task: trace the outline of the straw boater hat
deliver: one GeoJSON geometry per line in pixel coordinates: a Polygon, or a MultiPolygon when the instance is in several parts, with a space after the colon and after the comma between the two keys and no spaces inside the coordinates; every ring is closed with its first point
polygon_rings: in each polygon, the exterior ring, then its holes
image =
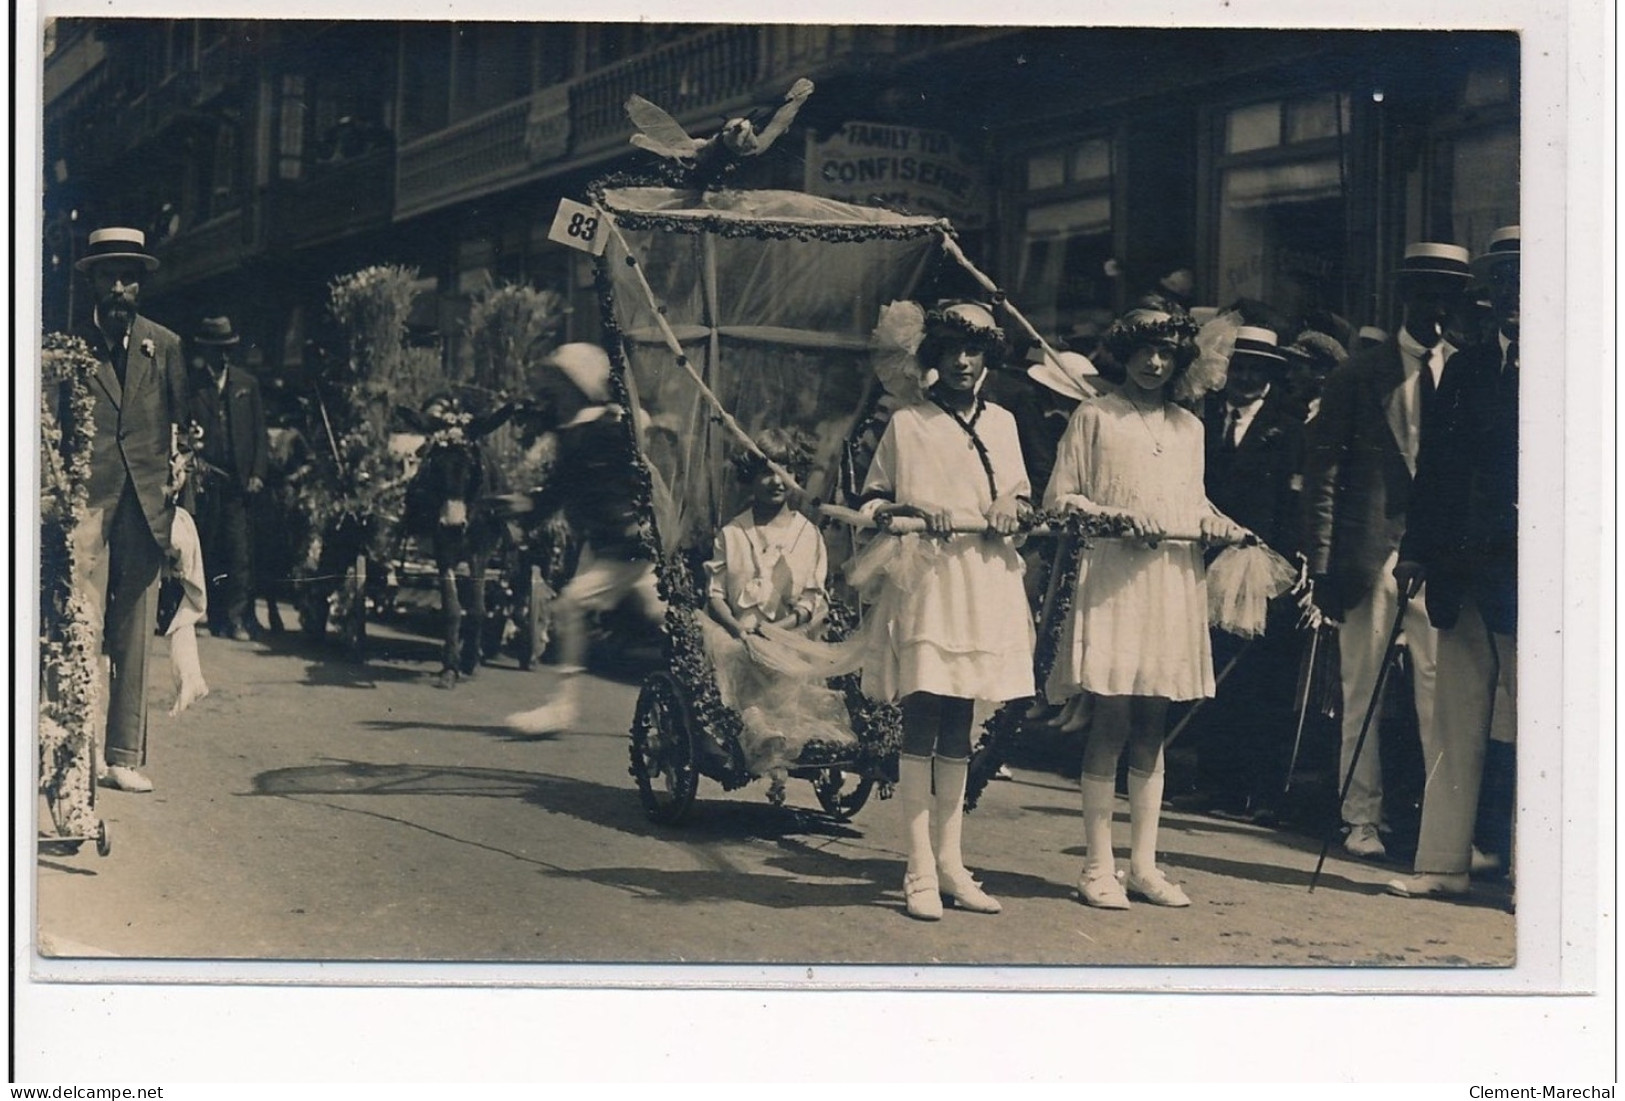
{"type": "Polygon", "coordinates": [[[1471,277],[1470,254],[1466,248],[1455,244],[1432,242],[1412,243],[1406,247],[1402,263],[1396,274],[1400,277],[1435,276],[1458,278],[1465,283],[1471,277]]]}
{"type": "Polygon", "coordinates": [[[234,332],[231,320],[225,316],[202,318],[192,338],[194,345],[215,346],[232,346],[240,343],[240,337],[234,332]]]}
{"type": "Polygon", "coordinates": [[[1499,228],[1492,233],[1485,252],[1473,260],[1471,266],[1472,277],[1481,282],[1487,282],[1492,272],[1503,263],[1520,260],[1520,228],[1517,224],[1499,228]]]}
{"type": "Polygon", "coordinates": [[[1285,366],[1286,360],[1279,349],[1277,334],[1271,329],[1244,325],[1237,328],[1231,358],[1232,363],[1239,359],[1251,359],[1276,371],[1285,366]]]}
{"type": "Polygon", "coordinates": [[[145,234],[140,230],[124,227],[108,227],[92,231],[89,236],[87,253],[75,262],[75,269],[84,272],[96,263],[111,260],[134,260],[140,262],[149,273],[159,267],[159,260],[145,251],[145,234]]]}

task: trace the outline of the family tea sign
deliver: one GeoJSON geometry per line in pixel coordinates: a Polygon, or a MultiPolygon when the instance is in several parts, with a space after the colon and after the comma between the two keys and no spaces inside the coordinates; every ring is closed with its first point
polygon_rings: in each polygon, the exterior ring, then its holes
{"type": "Polygon", "coordinates": [[[860,205],[880,204],[909,213],[947,217],[960,229],[978,229],[987,222],[983,168],[965,158],[959,143],[947,132],[853,120],[822,142],[814,134],[808,133],[804,190],[810,194],[860,205]]]}

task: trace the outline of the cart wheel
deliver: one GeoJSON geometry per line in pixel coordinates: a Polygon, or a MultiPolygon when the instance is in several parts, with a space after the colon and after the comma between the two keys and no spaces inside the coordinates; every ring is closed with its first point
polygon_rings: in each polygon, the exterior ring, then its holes
{"type": "Polygon", "coordinates": [[[661,824],[676,825],[685,818],[694,801],[698,780],[689,713],[677,681],[669,673],[656,673],[647,679],[640,693],[631,730],[631,773],[637,781],[640,798],[650,819],[661,824]]]}
{"type": "Polygon", "coordinates": [[[110,853],[112,847],[109,830],[104,820],[98,820],[95,838],[96,850],[99,857],[107,857],[110,853]]]}
{"type": "Polygon", "coordinates": [[[856,815],[866,803],[873,789],[875,781],[872,777],[865,777],[837,768],[821,769],[813,782],[814,792],[822,808],[838,821],[847,821],[856,815]]]}

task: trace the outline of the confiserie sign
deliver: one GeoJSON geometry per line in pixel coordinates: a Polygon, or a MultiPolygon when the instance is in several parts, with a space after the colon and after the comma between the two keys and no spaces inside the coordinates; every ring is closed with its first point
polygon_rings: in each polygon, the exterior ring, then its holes
{"type": "Polygon", "coordinates": [[[909,213],[948,217],[959,229],[979,229],[987,219],[983,167],[966,159],[959,142],[947,132],[853,120],[823,142],[808,133],[804,189],[807,193],[861,205],[883,205],[909,213]]]}

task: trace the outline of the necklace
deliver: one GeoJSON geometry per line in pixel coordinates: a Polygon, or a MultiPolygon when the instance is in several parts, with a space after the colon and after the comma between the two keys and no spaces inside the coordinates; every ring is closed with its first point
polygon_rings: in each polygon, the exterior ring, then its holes
{"type": "MultiPolygon", "coordinates": [[[[1162,455],[1164,450],[1163,441],[1156,431],[1152,428],[1150,420],[1138,403],[1131,401],[1127,403],[1133,408],[1144,428],[1152,444],[1152,453],[1156,456],[1162,455]]],[[[1166,413],[1159,405],[1159,410],[1162,414],[1162,420],[1165,427],[1167,422],[1166,413]]]]}

